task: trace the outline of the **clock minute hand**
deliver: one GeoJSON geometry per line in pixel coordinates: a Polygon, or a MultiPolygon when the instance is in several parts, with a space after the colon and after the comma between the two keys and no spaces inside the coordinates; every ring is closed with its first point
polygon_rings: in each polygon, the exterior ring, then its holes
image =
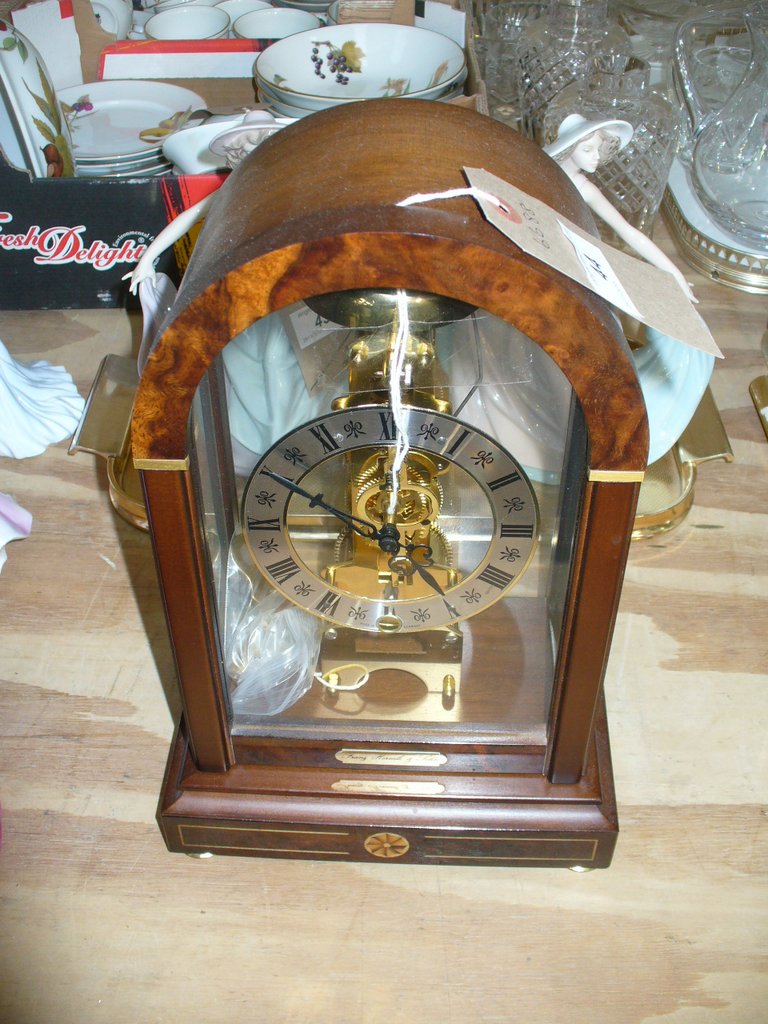
{"type": "Polygon", "coordinates": [[[416,569],[418,573],[426,583],[434,589],[439,595],[444,597],[445,595],[444,591],[430,572],[425,568],[416,563],[415,562],[416,569]]]}
{"type": "Polygon", "coordinates": [[[308,491],[288,478],[265,468],[262,472],[286,488],[308,500],[310,507],[321,507],[343,522],[360,535],[367,539],[379,542],[383,550],[398,550],[401,546],[399,542],[399,534],[396,528],[385,526],[383,530],[378,530],[370,523],[336,508],[324,500],[322,493],[313,495],[308,491]]]}

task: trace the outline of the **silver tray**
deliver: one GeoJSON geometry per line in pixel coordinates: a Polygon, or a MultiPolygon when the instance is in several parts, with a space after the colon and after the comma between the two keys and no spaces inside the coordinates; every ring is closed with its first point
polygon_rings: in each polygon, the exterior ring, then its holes
{"type": "Polygon", "coordinates": [[[715,281],[738,290],[757,294],[768,293],[768,251],[758,252],[745,249],[742,242],[713,222],[693,190],[688,169],[676,158],[673,163],[661,208],[663,219],[682,256],[690,265],[715,281]]]}

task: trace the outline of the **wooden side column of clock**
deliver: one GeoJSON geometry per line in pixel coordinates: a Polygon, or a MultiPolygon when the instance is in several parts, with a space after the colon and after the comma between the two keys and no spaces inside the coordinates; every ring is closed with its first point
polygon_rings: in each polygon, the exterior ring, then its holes
{"type": "MultiPolygon", "coordinates": [[[[175,306],[162,329],[140,380],[132,422],[133,454],[140,470],[184,708],[162,790],[159,819],[169,849],[182,852],[438,863],[604,867],[609,865],[618,830],[602,685],[647,450],[646,412],[626,341],[605,302],[525,254],[485,221],[473,199],[465,196],[398,208],[407,196],[465,187],[462,166],[482,166],[594,232],[590,214],[563,173],[533,145],[488,118],[447,104],[388,100],[341,107],[314,115],[271,138],[232,173],[207,217],[175,306]],[[228,342],[255,321],[301,300],[362,289],[395,289],[444,296],[492,314],[523,332],[561,368],[572,388],[586,428],[587,444],[544,734],[509,736],[502,742],[448,726],[392,736],[359,729],[348,736],[264,728],[252,735],[233,732],[215,606],[190,455],[189,422],[193,397],[204,375],[228,342]]],[[[507,630],[506,647],[531,645],[526,658],[507,663],[502,642],[473,644],[473,671],[501,694],[517,687],[518,664],[540,660],[538,633],[527,636],[523,612],[514,629],[491,608],[476,630],[507,630]]]]}

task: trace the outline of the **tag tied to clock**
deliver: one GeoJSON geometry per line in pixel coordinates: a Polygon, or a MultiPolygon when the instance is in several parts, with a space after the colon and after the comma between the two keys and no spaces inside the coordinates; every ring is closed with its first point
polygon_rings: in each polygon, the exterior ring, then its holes
{"type": "Polygon", "coordinates": [[[672,276],[639,258],[629,255],[592,236],[549,206],[483,169],[465,167],[464,172],[472,187],[501,201],[501,207],[479,195],[477,200],[486,219],[526,252],[598,294],[622,311],[684,344],[718,357],[723,357],[706,324],[672,276]]]}

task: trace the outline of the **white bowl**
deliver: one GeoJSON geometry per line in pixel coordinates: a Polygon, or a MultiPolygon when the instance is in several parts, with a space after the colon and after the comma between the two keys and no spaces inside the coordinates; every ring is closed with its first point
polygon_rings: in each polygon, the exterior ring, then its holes
{"type": "Polygon", "coordinates": [[[243,15],[254,10],[271,9],[272,5],[266,0],[218,0],[215,5],[226,12],[230,19],[230,35],[233,35],[233,27],[236,20],[243,15]]]}
{"type": "Polygon", "coordinates": [[[216,6],[216,0],[159,0],[151,10],[151,16],[164,11],[187,6],[216,6]]]}
{"type": "Polygon", "coordinates": [[[321,29],[300,33],[275,42],[258,56],[253,69],[257,84],[263,83],[287,103],[313,110],[354,100],[401,96],[431,99],[442,94],[464,72],[465,60],[463,49],[443,34],[410,26],[379,23],[361,23],[325,26],[321,29]],[[335,59],[344,59],[340,69],[334,70],[328,64],[335,59]]]}
{"type": "Polygon", "coordinates": [[[145,32],[148,38],[160,41],[175,40],[210,39],[222,38],[227,35],[230,23],[228,15],[216,7],[188,3],[181,6],[162,11],[150,18],[145,25],[145,32]]]}
{"type": "MultiPolygon", "coordinates": [[[[343,105],[349,102],[364,102],[364,98],[319,101],[316,97],[306,97],[288,92],[282,93],[279,88],[257,77],[258,93],[262,101],[287,116],[298,117],[331,106],[343,105]]],[[[410,94],[404,98],[416,98],[434,101],[452,99],[463,94],[463,85],[468,73],[467,66],[446,85],[435,91],[431,91],[426,97],[422,94],[410,94]]]]}
{"type": "MultiPolygon", "coordinates": [[[[300,99],[293,103],[289,102],[286,98],[273,92],[260,80],[259,85],[259,95],[262,101],[269,109],[282,116],[298,119],[318,111],[300,105],[300,99]]],[[[450,87],[446,92],[430,99],[430,101],[446,101],[455,98],[463,93],[463,81],[467,73],[466,69],[455,86],[450,87]]],[[[364,100],[352,100],[348,102],[364,102],[364,100]]]]}
{"type": "Polygon", "coordinates": [[[328,0],[297,0],[275,0],[273,6],[277,8],[282,8],[308,11],[314,14],[324,14],[328,8],[328,0]]]}
{"type": "Polygon", "coordinates": [[[234,37],[258,41],[266,45],[295,34],[310,30],[315,30],[322,25],[321,19],[308,12],[283,8],[271,8],[267,10],[257,10],[241,15],[234,23],[232,28],[234,37]]]}

